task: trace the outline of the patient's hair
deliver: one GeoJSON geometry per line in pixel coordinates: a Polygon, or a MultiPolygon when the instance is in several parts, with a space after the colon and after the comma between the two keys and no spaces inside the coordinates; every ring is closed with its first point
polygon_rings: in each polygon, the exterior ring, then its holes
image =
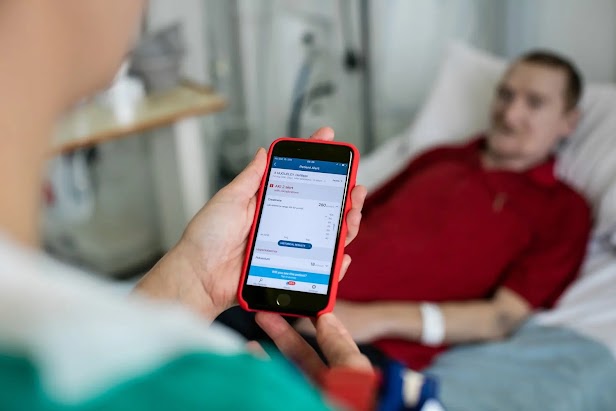
{"type": "Polygon", "coordinates": [[[565,97],[566,109],[568,111],[576,107],[581,96],[583,88],[583,84],[581,76],[576,66],[568,59],[562,56],[552,52],[544,50],[535,50],[526,53],[517,59],[518,62],[524,62],[536,64],[558,69],[564,70],[568,79],[567,84],[567,88],[565,97]]]}

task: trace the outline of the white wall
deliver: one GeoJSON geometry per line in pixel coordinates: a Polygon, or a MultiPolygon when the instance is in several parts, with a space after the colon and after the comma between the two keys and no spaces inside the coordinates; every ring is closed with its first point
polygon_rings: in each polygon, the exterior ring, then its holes
{"type": "Polygon", "coordinates": [[[446,1],[424,0],[385,0],[372,2],[373,45],[374,55],[373,64],[375,76],[375,96],[377,103],[377,129],[379,140],[383,140],[405,129],[416,111],[421,105],[435,78],[443,54],[450,39],[454,38],[464,40],[492,51],[498,47],[500,27],[496,23],[501,17],[502,3],[489,0],[466,0],[446,1]]]}
{"type": "Polygon", "coordinates": [[[508,37],[505,55],[512,57],[530,48],[539,47],[547,47],[565,54],[574,60],[588,81],[616,81],[616,1],[612,0],[509,0],[508,37]]]}
{"type": "Polygon", "coordinates": [[[150,0],[148,5],[147,26],[150,31],[158,29],[179,21],[183,24],[183,36],[186,42],[188,53],[186,54],[182,63],[182,70],[183,74],[190,78],[200,82],[207,82],[209,79],[209,70],[207,64],[207,51],[204,22],[205,0],[150,0]]]}

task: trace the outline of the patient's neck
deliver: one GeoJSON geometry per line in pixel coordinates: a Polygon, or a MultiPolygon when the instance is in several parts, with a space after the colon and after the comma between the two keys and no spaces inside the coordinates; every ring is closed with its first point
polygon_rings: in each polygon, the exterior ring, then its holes
{"type": "Polygon", "coordinates": [[[537,166],[545,162],[548,158],[537,158],[539,159],[528,158],[506,157],[500,156],[486,148],[481,153],[481,163],[483,168],[487,170],[497,170],[510,171],[519,173],[524,172],[537,166]]]}

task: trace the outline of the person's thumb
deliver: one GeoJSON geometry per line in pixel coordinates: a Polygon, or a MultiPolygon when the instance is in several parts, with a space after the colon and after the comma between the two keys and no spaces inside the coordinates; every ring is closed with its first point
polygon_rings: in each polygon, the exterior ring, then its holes
{"type": "Polygon", "coordinates": [[[356,344],[349,333],[333,313],[327,313],[320,316],[316,321],[317,341],[323,353],[331,367],[346,367],[361,370],[372,370],[370,362],[365,356],[361,354],[356,344]]]}
{"type": "Polygon", "coordinates": [[[231,191],[235,194],[239,195],[245,198],[252,198],[259,189],[266,165],[266,153],[263,148],[259,148],[254,158],[238,176],[227,186],[227,190],[231,191]]]}

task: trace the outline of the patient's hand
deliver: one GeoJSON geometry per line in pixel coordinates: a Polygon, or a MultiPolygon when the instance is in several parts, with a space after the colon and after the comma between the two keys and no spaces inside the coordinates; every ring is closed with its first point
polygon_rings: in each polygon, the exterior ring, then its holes
{"type": "MultiPolygon", "coordinates": [[[[381,305],[370,303],[354,303],[346,301],[337,301],[335,306],[334,313],[351,335],[355,342],[360,343],[369,343],[383,337],[387,336],[389,329],[389,324],[386,313],[381,309],[381,305]]],[[[295,329],[302,334],[311,335],[315,335],[315,329],[311,321],[303,317],[295,323],[295,329]]]]}

